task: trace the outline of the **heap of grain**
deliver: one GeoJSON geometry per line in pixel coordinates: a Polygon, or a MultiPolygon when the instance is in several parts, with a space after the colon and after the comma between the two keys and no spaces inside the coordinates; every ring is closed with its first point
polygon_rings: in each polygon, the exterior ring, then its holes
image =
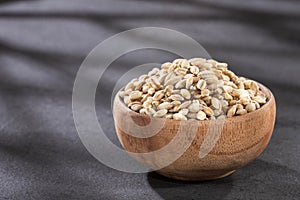
{"type": "Polygon", "coordinates": [[[183,59],[175,59],[172,63],[168,62],[161,65],[161,68],[153,68],[147,75],[143,75],[129,82],[124,89],[119,92],[119,96],[123,99],[124,103],[132,110],[144,114],[152,115],[154,117],[161,117],[178,120],[196,119],[200,120],[217,119],[242,115],[260,108],[267,100],[265,95],[260,89],[256,82],[245,78],[236,76],[232,71],[228,70],[226,63],[221,63],[211,59],[207,60],[202,58],[194,58],[189,60],[183,59]]]}

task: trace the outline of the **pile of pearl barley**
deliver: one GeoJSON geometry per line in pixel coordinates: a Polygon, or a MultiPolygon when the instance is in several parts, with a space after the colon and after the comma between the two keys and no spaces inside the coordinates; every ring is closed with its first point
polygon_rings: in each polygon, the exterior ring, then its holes
{"type": "Polygon", "coordinates": [[[172,63],[168,62],[161,65],[161,68],[153,68],[147,75],[143,75],[129,82],[124,89],[119,92],[119,95],[130,109],[137,112],[150,115],[154,117],[166,118],[178,120],[198,119],[199,120],[218,119],[240,115],[252,112],[259,108],[266,103],[266,96],[259,88],[257,82],[245,78],[236,76],[232,71],[228,70],[226,63],[221,63],[211,59],[207,60],[202,58],[194,58],[189,60],[183,59],[175,59],[172,63]]]}

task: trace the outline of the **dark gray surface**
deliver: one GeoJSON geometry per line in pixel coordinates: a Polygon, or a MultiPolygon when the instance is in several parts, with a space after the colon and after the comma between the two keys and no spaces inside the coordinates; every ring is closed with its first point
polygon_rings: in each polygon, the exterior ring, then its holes
{"type": "MultiPolygon", "coordinates": [[[[0,199],[300,199],[300,137],[299,130],[300,81],[299,77],[300,49],[300,2],[293,0],[211,1],[127,0],[54,0],[2,1],[0,3],[0,199]],[[152,173],[148,174],[130,174],[119,172],[104,166],[93,158],[82,145],[75,130],[71,108],[71,92],[76,73],[82,61],[92,48],[108,37],[121,31],[141,26],[157,26],[175,29],[189,35],[201,43],[214,58],[229,62],[231,69],[241,75],[256,79],[271,88],[277,100],[278,114],[274,134],[267,149],[258,159],[231,176],[221,180],[198,183],[185,183],[169,180],[152,173]]],[[[120,57],[105,74],[105,88],[100,88],[97,97],[99,120],[105,127],[105,132],[112,141],[117,142],[113,127],[108,95],[114,83],[122,73],[134,66],[149,62],[163,62],[175,56],[159,51],[145,50],[120,57]]]]}

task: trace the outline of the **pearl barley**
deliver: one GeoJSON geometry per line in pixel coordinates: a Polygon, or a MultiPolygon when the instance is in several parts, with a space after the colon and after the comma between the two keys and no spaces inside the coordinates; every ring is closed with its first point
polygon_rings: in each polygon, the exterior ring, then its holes
{"type": "Polygon", "coordinates": [[[260,90],[259,86],[255,81],[236,76],[234,72],[230,71],[227,63],[222,63],[211,59],[207,60],[203,58],[193,58],[189,60],[185,59],[177,59],[172,62],[167,62],[161,65],[161,68],[153,68],[150,72],[132,80],[119,92],[119,96],[130,110],[155,117],[178,120],[199,119],[197,120],[218,119],[229,117],[233,117],[237,115],[243,115],[258,109],[266,103],[267,99],[264,93],[260,90]]]}

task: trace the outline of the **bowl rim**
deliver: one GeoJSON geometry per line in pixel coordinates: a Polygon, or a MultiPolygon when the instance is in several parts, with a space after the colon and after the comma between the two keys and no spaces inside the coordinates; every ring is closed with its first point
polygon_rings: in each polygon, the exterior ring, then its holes
{"type": "MultiPolygon", "coordinates": [[[[264,85],[259,82],[255,81],[257,82],[259,87],[262,91],[267,97],[267,102],[262,106],[258,109],[252,112],[244,114],[245,115],[240,115],[228,118],[228,117],[224,118],[226,123],[241,119],[248,117],[250,118],[250,117],[255,115],[259,112],[261,112],[271,105],[275,100],[274,96],[270,89],[268,88],[264,85]]],[[[150,115],[144,114],[139,113],[130,109],[130,108],[126,106],[124,102],[119,95],[119,92],[124,88],[121,88],[116,94],[114,102],[115,101],[119,101],[123,109],[129,112],[134,116],[147,117],[148,117],[152,120],[153,119],[158,120],[162,120],[176,123],[185,122],[189,122],[193,120],[197,121],[199,123],[209,123],[212,121],[211,119],[205,120],[192,119],[184,120],[177,120],[173,119],[163,118],[154,117],[150,115]]],[[[213,119],[216,120],[221,120],[219,119],[213,119]]]]}

